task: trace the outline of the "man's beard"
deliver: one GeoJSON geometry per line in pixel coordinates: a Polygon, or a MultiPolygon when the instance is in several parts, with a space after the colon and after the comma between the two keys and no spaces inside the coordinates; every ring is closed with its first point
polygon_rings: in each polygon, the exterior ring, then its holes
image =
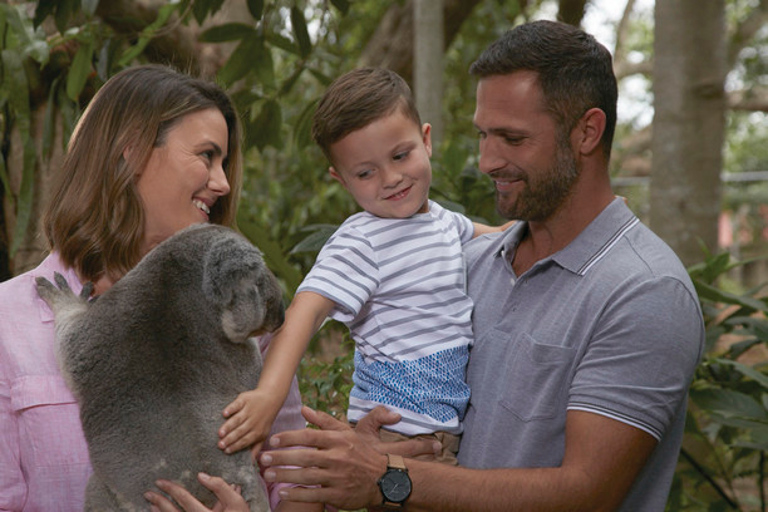
{"type": "Polygon", "coordinates": [[[496,203],[498,212],[503,218],[527,221],[543,221],[549,218],[558,210],[570,193],[573,185],[580,173],[570,146],[564,138],[558,136],[557,149],[553,165],[543,174],[533,177],[525,173],[523,179],[525,186],[514,202],[504,201],[504,194],[497,191],[496,203]]]}

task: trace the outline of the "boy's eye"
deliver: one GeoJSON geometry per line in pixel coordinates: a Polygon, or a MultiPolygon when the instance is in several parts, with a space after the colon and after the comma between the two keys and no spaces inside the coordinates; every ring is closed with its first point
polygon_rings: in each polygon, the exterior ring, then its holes
{"type": "Polygon", "coordinates": [[[404,159],[409,155],[410,151],[405,151],[395,154],[393,158],[395,161],[404,159]]]}
{"type": "Polygon", "coordinates": [[[360,171],[356,174],[357,178],[361,179],[365,179],[371,176],[373,171],[369,169],[365,169],[367,170],[360,171]]]}

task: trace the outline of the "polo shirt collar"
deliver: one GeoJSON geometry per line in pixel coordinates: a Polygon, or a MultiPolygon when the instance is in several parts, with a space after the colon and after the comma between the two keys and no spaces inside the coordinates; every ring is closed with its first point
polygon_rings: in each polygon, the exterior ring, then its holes
{"type": "MultiPolygon", "coordinates": [[[[627,206],[623,198],[616,198],[567,246],[553,255],[537,263],[539,265],[550,259],[562,267],[576,274],[583,275],[587,273],[596,262],[600,260],[621,237],[625,233],[638,224],[639,220],[627,206]]],[[[527,222],[519,222],[508,229],[498,242],[494,251],[500,255],[513,253],[527,231],[528,227],[527,222]]]]}

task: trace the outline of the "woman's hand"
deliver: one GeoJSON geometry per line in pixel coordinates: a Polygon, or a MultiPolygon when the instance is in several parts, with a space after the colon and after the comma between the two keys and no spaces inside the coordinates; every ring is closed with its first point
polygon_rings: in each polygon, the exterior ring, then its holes
{"type": "MultiPolygon", "coordinates": [[[[198,473],[198,480],[202,485],[213,492],[219,500],[212,510],[207,508],[193,496],[182,486],[166,480],[160,480],[156,482],[157,487],[170,496],[181,506],[184,512],[249,512],[249,507],[236,487],[231,486],[220,477],[213,477],[203,473],[198,473]]],[[[151,503],[151,512],[179,512],[178,508],[169,500],[158,493],[150,491],[143,496],[151,503]]]]}

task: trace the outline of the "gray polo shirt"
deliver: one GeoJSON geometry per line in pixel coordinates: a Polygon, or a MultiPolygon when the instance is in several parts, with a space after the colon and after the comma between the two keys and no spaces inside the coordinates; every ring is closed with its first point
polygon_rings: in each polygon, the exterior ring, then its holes
{"type": "Polygon", "coordinates": [[[539,262],[521,276],[515,275],[509,262],[528,225],[522,222],[503,233],[483,236],[465,246],[469,276],[469,293],[475,302],[473,321],[475,339],[467,372],[471,395],[459,456],[460,465],[477,468],[560,466],[563,457],[566,410],[579,410],[599,414],[643,430],[660,441],[620,510],[633,511],[663,511],[679,452],[684,426],[687,390],[704,345],[704,329],[698,299],[687,272],[670,248],[636,218],[620,198],[612,202],[568,247],[539,262]]]}

